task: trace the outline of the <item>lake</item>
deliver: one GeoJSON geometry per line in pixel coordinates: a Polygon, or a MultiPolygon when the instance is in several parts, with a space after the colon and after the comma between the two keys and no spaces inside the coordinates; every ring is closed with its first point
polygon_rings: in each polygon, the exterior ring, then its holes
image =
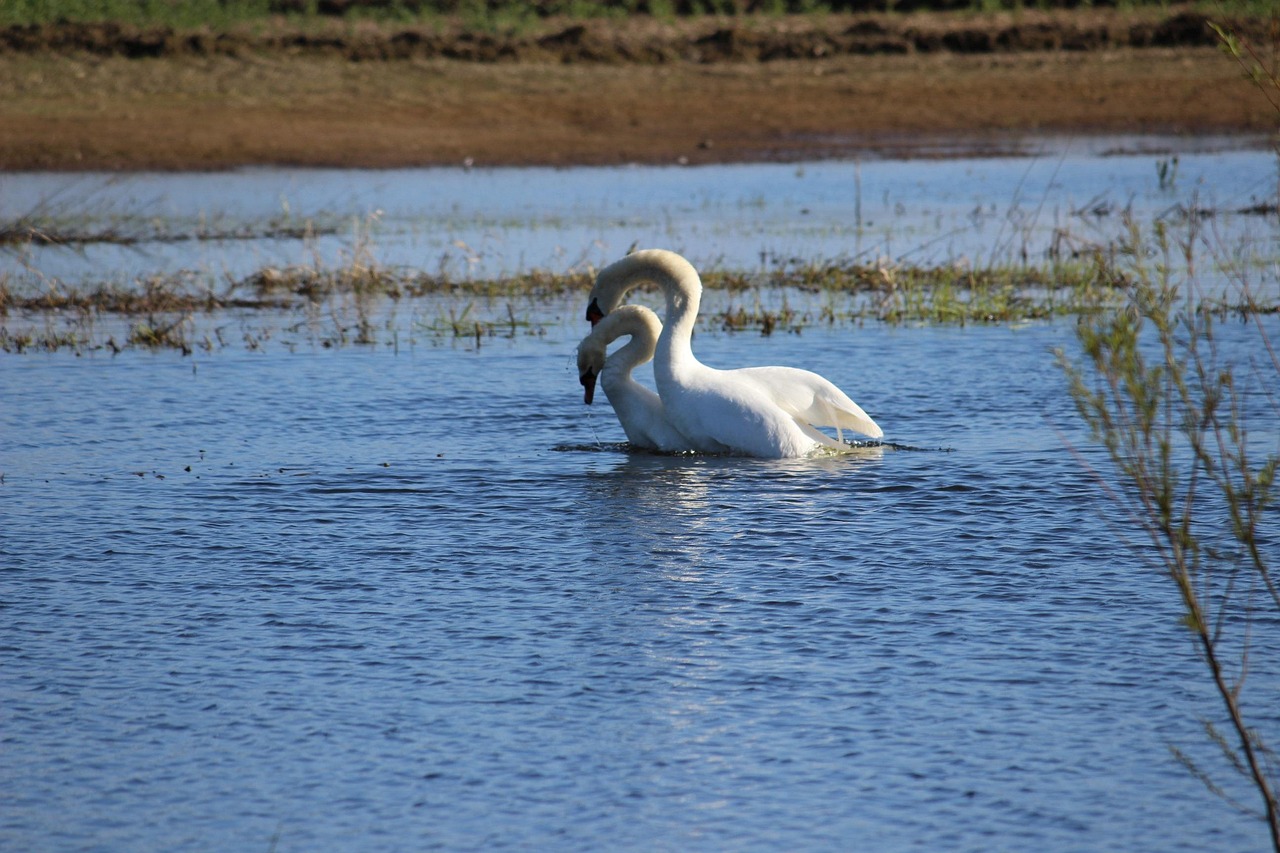
{"type": "MultiPolygon", "coordinates": [[[[1076,416],[1052,351],[1073,345],[1073,321],[974,326],[810,325],[797,334],[699,332],[694,348],[712,366],[784,363],[816,370],[841,386],[885,428],[887,444],[840,457],[779,461],[631,453],[607,403],[583,406],[572,350],[587,326],[574,302],[546,304],[530,329],[483,340],[436,338],[392,345],[227,347],[213,351],[0,355],[0,662],[4,780],[0,846],[16,850],[494,850],[1261,850],[1264,829],[1212,795],[1169,754],[1171,745],[1197,757],[1244,800],[1199,724],[1220,708],[1179,618],[1179,602],[1086,466],[1104,463],[1076,416]]],[[[1280,682],[1280,646],[1259,630],[1251,686],[1265,696],[1280,682]]],[[[217,243],[186,242],[130,262],[214,264],[217,243]]],[[[1280,419],[1265,410],[1255,437],[1274,453],[1280,419]]],[[[1249,345],[1249,327],[1222,324],[1226,353],[1249,345]]],[[[494,248],[485,261],[516,269],[532,261],[494,248]]],[[[1277,709],[1253,708],[1262,729],[1276,731],[1277,709]]],[[[173,182],[241,181],[235,176],[171,176],[173,182]]],[[[1274,217],[1240,217],[1247,229],[1274,227],[1274,217]]],[[[573,243],[571,262],[604,250],[573,243]]],[[[804,164],[805,175],[850,164],[804,164]]]]}
{"type": "Polygon", "coordinates": [[[104,241],[75,248],[38,244],[20,253],[0,253],[0,270],[13,287],[48,282],[127,282],[138,276],[194,271],[218,284],[242,278],[266,266],[341,265],[365,251],[386,267],[406,267],[463,279],[604,266],[636,245],[677,250],[701,269],[756,270],[786,262],[839,259],[919,265],[1025,263],[1089,252],[1126,233],[1126,213],[1145,227],[1165,221],[1173,238],[1188,234],[1186,210],[1199,211],[1200,232],[1228,246],[1240,240],[1263,242],[1275,239],[1275,217],[1241,214],[1260,205],[1275,205],[1280,182],[1276,159],[1263,138],[1049,138],[1025,145],[1029,156],[734,165],[563,169],[437,169],[366,171],[299,169],[248,169],[230,173],[99,175],[16,174],[0,177],[0,222],[35,215],[73,231],[127,237],[127,246],[104,241]],[[275,238],[276,232],[310,228],[310,239],[275,238]]]}

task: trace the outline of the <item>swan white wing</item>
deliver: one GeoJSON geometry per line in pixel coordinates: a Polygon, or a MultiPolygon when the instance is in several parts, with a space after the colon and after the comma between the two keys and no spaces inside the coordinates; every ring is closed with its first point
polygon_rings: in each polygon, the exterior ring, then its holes
{"type": "Polygon", "coordinates": [[[809,455],[821,445],[836,447],[837,443],[807,424],[803,424],[777,404],[754,382],[731,371],[721,371],[703,367],[693,375],[686,375],[686,382],[668,386],[663,404],[672,422],[701,452],[734,453],[765,458],[780,458],[809,455]]]}
{"type": "Polygon", "coordinates": [[[867,413],[836,385],[818,374],[803,369],[777,366],[740,368],[729,372],[743,376],[758,384],[762,390],[778,406],[796,418],[808,424],[850,430],[876,438],[883,437],[883,431],[867,413]]]}

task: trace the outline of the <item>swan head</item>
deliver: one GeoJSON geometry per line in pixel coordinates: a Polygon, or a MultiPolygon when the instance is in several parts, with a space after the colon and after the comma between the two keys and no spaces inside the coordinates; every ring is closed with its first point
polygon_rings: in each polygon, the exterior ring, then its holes
{"type": "Polygon", "coordinates": [[[606,356],[606,344],[599,341],[593,336],[589,336],[579,344],[578,353],[578,365],[580,377],[580,382],[584,389],[584,403],[590,405],[593,401],[596,382],[603,369],[606,356]]]}
{"type": "Polygon", "coordinates": [[[621,381],[629,378],[632,368],[652,360],[662,327],[657,315],[650,309],[639,305],[622,305],[610,313],[597,318],[592,330],[580,343],[577,350],[580,381],[585,390],[584,400],[588,405],[592,402],[596,381],[608,368],[610,372],[604,381],[607,392],[611,376],[621,381]],[[630,341],[611,356],[607,356],[607,347],[620,337],[629,337],[630,341]]]}
{"type": "Polygon", "coordinates": [[[646,249],[634,251],[599,271],[589,297],[586,319],[594,326],[604,317],[610,314],[619,306],[630,289],[644,282],[652,283],[669,293],[684,287],[695,288],[700,293],[701,285],[696,271],[686,259],[671,251],[659,249],[646,249]]]}
{"type": "Polygon", "coordinates": [[[617,308],[632,283],[629,279],[633,273],[634,264],[631,260],[632,256],[628,256],[621,261],[613,263],[600,271],[588,299],[589,303],[586,312],[586,319],[594,327],[607,315],[617,308]]]}
{"type": "Polygon", "coordinates": [[[580,374],[580,382],[584,388],[584,403],[588,405],[593,403],[595,385],[598,374],[593,369],[588,369],[580,374]]]}

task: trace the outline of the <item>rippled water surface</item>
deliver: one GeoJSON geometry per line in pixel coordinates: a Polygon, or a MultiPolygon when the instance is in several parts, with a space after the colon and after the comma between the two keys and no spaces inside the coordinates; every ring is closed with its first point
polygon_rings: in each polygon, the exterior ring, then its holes
{"type": "Polygon", "coordinates": [[[1066,322],[1017,328],[811,329],[800,335],[699,335],[698,349],[710,364],[789,363],[817,369],[853,393],[900,444],[844,458],[778,462],[627,454],[608,406],[583,407],[570,354],[578,329],[464,347],[179,355],[31,355],[7,358],[0,370],[4,530],[0,546],[4,802],[0,841],[11,850],[800,849],[1259,850],[1262,830],[1207,793],[1168,754],[1169,743],[1213,760],[1195,717],[1217,713],[1165,585],[1119,541],[1122,529],[1064,441],[1082,443],[1050,351],[1071,338],[1066,322]]]}
{"type": "MultiPolygon", "coordinates": [[[[793,292],[802,334],[697,333],[696,350],[711,365],[788,364],[817,370],[847,390],[886,429],[888,444],[839,458],[781,461],[629,454],[608,404],[583,406],[572,351],[586,329],[578,300],[520,305],[507,338],[408,333],[368,346],[320,347],[295,318],[289,327],[252,316],[206,317],[231,343],[189,356],[138,349],[0,355],[0,849],[136,851],[666,850],[1237,851],[1262,849],[1263,828],[1210,794],[1170,756],[1175,745],[1232,784],[1198,720],[1220,714],[1166,585],[1087,468],[1104,464],[1078,424],[1052,349],[1073,344],[1072,321],[965,328],[818,324],[827,295],[793,292]]],[[[185,269],[231,280],[268,264],[343,263],[367,236],[378,262],[475,276],[612,261],[633,242],[683,250],[698,263],[748,269],[774,258],[888,257],[927,263],[1043,256],[1050,243],[1114,239],[1127,208],[1146,223],[1200,221],[1223,253],[1248,244],[1250,276],[1276,287],[1275,216],[1240,211],[1274,196],[1275,156],[1242,147],[1182,151],[1174,181],[1158,179],[1163,153],[1108,155],[1066,147],[1033,158],[615,170],[281,171],[134,177],[1,176],[0,217],[41,209],[75,227],[185,239],[11,249],[0,256],[0,278],[14,288],[101,282],[185,269]],[[273,226],[305,219],[335,227],[310,239],[264,236],[273,226]]],[[[1274,631],[1256,632],[1250,687],[1274,697],[1280,669],[1274,631]]],[[[1264,407],[1252,434],[1261,454],[1277,452],[1280,421],[1264,407]]],[[[395,305],[415,329],[458,306],[395,305]]],[[[1251,328],[1220,325],[1227,355],[1251,328]]],[[[1250,707],[1265,732],[1277,730],[1276,709],[1250,707]]]]}

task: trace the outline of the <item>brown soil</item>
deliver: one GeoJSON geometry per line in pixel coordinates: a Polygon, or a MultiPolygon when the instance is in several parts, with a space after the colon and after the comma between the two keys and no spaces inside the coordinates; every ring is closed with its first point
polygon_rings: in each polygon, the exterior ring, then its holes
{"type": "MultiPolygon", "coordinates": [[[[998,145],[1023,132],[1134,133],[1275,132],[1278,113],[1235,62],[1217,50],[1201,18],[1078,12],[981,18],[929,15],[665,23],[636,19],[621,24],[555,25],[519,36],[425,33],[377,28],[287,33],[277,30],[230,36],[67,27],[0,31],[0,169],[212,169],[253,164],[384,167],[435,164],[553,164],[791,159],[851,154],[871,148],[926,153],[943,140],[998,145]]],[[[1243,22],[1238,29],[1274,46],[1262,25],[1243,22]]]]}

